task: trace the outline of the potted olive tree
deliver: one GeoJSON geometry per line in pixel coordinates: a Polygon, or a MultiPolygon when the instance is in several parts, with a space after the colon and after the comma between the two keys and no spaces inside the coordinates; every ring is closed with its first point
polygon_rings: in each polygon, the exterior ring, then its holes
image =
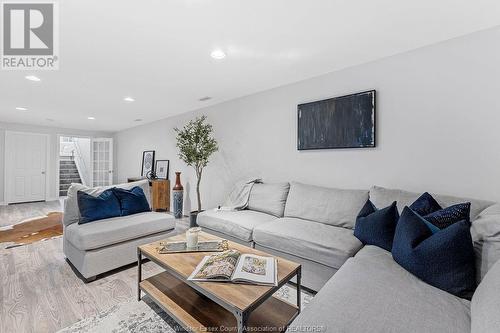
{"type": "Polygon", "coordinates": [[[176,128],[174,129],[177,134],[177,146],[179,149],[179,158],[189,166],[192,166],[195,170],[197,181],[196,185],[197,201],[197,210],[190,213],[190,227],[196,226],[196,222],[197,214],[202,211],[200,189],[200,185],[204,167],[206,167],[209,161],[210,156],[218,150],[218,145],[216,140],[212,137],[213,129],[212,125],[206,123],[206,116],[202,116],[190,121],[181,129],[176,128]]]}

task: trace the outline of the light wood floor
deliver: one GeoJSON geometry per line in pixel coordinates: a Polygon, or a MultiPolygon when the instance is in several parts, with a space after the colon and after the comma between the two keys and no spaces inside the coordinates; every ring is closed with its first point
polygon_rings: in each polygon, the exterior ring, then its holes
{"type": "Polygon", "coordinates": [[[58,200],[56,201],[44,202],[40,202],[21,204],[8,205],[4,206],[0,206],[0,227],[5,226],[16,224],[21,222],[26,219],[31,218],[43,216],[50,212],[63,212],[62,200],[58,200]]]}
{"type": "MultiPolygon", "coordinates": [[[[62,238],[58,238],[25,246],[8,249],[0,248],[0,333],[21,332],[53,332],[70,325],[84,318],[98,314],[114,305],[136,297],[137,267],[135,266],[113,272],[88,284],[83,283],[75,274],[62,253],[62,238]]],[[[143,265],[144,278],[162,271],[154,264],[149,262],[143,265]]],[[[178,227],[179,233],[187,227],[181,222],[178,227]]],[[[50,204],[46,207],[38,209],[51,209],[50,204]]],[[[16,208],[22,211],[24,207],[16,208]]]]}

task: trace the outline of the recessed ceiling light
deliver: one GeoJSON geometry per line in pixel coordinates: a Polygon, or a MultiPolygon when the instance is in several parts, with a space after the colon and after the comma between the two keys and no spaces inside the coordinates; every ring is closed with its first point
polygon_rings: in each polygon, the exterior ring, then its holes
{"type": "Polygon", "coordinates": [[[211,57],[218,60],[223,59],[227,56],[226,55],[225,52],[220,49],[216,49],[211,52],[211,57]]]}
{"type": "Polygon", "coordinates": [[[86,119],[90,120],[95,120],[96,118],[91,116],[86,119]]]}
{"type": "Polygon", "coordinates": [[[42,80],[38,77],[33,75],[29,75],[24,77],[27,78],[25,79],[32,81],[38,82],[42,80]]]}
{"type": "Polygon", "coordinates": [[[200,97],[199,101],[207,101],[211,99],[213,97],[206,96],[201,98],[200,97]]]}
{"type": "Polygon", "coordinates": [[[135,119],[134,122],[140,122],[144,119],[137,118],[139,119],[135,119]]]}
{"type": "Polygon", "coordinates": [[[28,109],[24,107],[17,107],[14,109],[21,111],[27,111],[28,109]]]}
{"type": "Polygon", "coordinates": [[[126,97],[125,96],[124,101],[129,102],[133,102],[136,100],[134,98],[130,97],[126,97]]]}

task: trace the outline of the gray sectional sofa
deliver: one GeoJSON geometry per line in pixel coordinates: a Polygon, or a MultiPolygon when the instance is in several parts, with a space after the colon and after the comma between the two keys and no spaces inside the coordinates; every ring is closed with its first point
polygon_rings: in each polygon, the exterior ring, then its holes
{"type": "Polygon", "coordinates": [[[368,198],[369,190],[345,190],[320,187],[293,182],[276,184],[255,184],[250,194],[248,209],[240,211],[226,211],[208,210],[198,215],[197,223],[208,232],[246,244],[275,255],[290,259],[302,264],[302,285],[317,291],[335,273],[348,258],[353,256],[362,247],[362,243],[353,235],[353,228],[357,214],[368,198]]]}
{"type": "Polygon", "coordinates": [[[248,209],[241,211],[224,211],[208,210],[198,215],[198,224],[207,231],[301,263],[303,267],[303,285],[319,292],[310,304],[296,319],[289,328],[290,332],[315,330],[324,332],[471,332],[500,332],[500,226],[500,204],[488,201],[432,194],[442,207],[466,201],[471,202],[472,236],[476,253],[477,279],[479,285],[471,302],[457,297],[425,283],[398,265],[392,258],[391,253],[375,246],[363,246],[353,234],[356,216],[368,198],[378,207],[385,207],[397,200],[399,211],[417,199],[420,194],[401,190],[388,189],[375,186],[368,190],[344,190],[320,187],[293,182],[280,184],[256,184],[251,192],[248,209]]]}
{"type": "Polygon", "coordinates": [[[108,188],[115,187],[130,189],[136,186],[141,186],[150,204],[150,188],[147,180],[137,182],[115,185],[107,187],[90,188],[80,184],[72,184],[68,190],[68,196],[65,202],[63,222],[63,252],[68,260],[81,274],[86,282],[94,280],[97,275],[137,261],[137,246],[163,239],[175,234],[175,220],[173,216],[164,213],[148,212],[121,217],[110,218],[85,224],[78,224],[80,217],[77,200],[77,192],[81,191],[96,196],[108,188]]]}
{"type": "Polygon", "coordinates": [[[301,332],[312,327],[317,328],[317,332],[387,332],[458,333],[462,332],[485,333],[500,332],[500,261],[488,272],[476,290],[471,301],[462,299],[429,285],[415,277],[397,264],[389,252],[374,246],[365,246],[354,257],[349,259],[336,274],[332,277],[288,328],[289,332],[301,332]]]}

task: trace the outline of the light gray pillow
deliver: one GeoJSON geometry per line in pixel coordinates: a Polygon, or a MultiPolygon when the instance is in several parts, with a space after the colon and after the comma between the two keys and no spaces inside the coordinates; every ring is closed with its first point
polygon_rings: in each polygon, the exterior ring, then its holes
{"type": "Polygon", "coordinates": [[[369,194],[368,190],[352,190],[329,188],[303,184],[296,182],[291,182],[284,215],[287,217],[294,217],[319,222],[326,224],[353,229],[354,227],[357,215],[368,199],[369,194]]]}
{"type": "Polygon", "coordinates": [[[151,199],[149,181],[147,180],[141,180],[141,181],[101,187],[97,187],[93,188],[80,184],[73,183],[69,188],[67,194],[67,198],[64,203],[63,225],[67,226],[73,223],[77,223],[80,219],[80,215],[77,198],[77,192],[82,191],[88,194],[93,196],[97,196],[107,189],[115,187],[129,190],[136,186],[141,187],[147,199],[151,208],[151,199]]]}
{"type": "Polygon", "coordinates": [[[248,209],[265,213],[278,217],[283,217],[284,209],[290,186],[289,183],[255,183],[253,186],[249,196],[248,209]]]}

